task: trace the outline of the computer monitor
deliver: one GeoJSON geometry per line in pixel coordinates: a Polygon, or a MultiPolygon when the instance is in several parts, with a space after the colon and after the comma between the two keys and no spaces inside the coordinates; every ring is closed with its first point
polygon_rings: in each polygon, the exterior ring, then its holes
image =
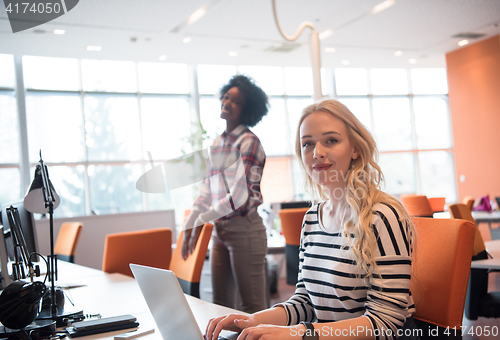
{"type": "MultiPolygon", "coordinates": [[[[11,207],[17,208],[19,215],[21,227],[21,231],[26,245],[28,255],[34,252],[38,252],[38,244],[33,214],[29,212],[24,208],[24,204],[22,200],[1,205],[1,218],[3,226],[3,231],[7,253],[9,261],[15,261],[14,242],[11,225],[9,221],[7,209],[11,207]]],[[[31,261],[38,261],[38,256],[32,256],[31,261]]]]}

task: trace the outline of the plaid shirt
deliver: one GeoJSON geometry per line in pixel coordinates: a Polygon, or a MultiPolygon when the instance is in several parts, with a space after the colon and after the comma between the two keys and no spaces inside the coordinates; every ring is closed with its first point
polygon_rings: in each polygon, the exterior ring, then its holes
{"type": "Polygon", "coordinates": [[[225,132],[215,140],[210,149],[210,176],[204,180],[200,188],[200,194],[193,204],[193,209],[202,212],[212,209],[220,216],[219,220],[226,220],[238,216],[244,216],[259,206],[263,201],[260,189],[260,184],[266,157],[260,141],[256,135],[243,125],[240,125],[228,134],[225,132]]]}

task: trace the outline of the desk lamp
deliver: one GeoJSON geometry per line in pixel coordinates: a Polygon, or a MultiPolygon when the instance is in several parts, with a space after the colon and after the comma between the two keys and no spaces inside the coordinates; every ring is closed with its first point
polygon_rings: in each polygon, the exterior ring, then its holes
{"type": "Polygon", "coordinates": [[[53,210],[58,207],[60,200],[49,178],[47,168],[43,163],[43,162],[40,150],[40,159],[39,163],[36,167],[34,179],[30,188],[24,200],[24,205],[27,210],[33,213],[43,214],[48,213],[50,221],[50,257],[48,263],[48,273],[51,284],[50,299],[51,318],[55,321],[57,317],[55,287],[56,270],[54,251],[53,217],[53,210]]]}

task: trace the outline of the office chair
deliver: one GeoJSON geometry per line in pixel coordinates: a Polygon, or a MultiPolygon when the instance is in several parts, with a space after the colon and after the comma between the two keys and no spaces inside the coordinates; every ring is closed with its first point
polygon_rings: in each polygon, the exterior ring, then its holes
{"type": "MultiPolygon", "coordinates": [[[[489,317],[500,317],[500,292],[488,292],[488,277],[490,270],[477,268],[472,268],[469,280],[465,310],[466,317],[471,320],[477,320],[478,316],[489,317]]],[[[485,259],[494,257],[489,253],[488,248],[493,249],[500,249],[500,240],[496,240],[484,242],[469,208],[464,204],[453,204],[448,207],[452,218],[468,220],[474,223],[476,231],[475,230],[474,246],[472,256],[472,261],[485,259]]]]}
{"type": "Polygon", "coordinates": [[[286,262],[287,284],[291,285],[295,285],[298,279],[299,261],[299,251],[301,231],[303,221],[305,213],[310,209],[306,207],[307,208],[282,209],[279,211],[279,215],[281,223],[281,227],[285,240],[285,252],[286,262]]]}
{"type": "Polygon", "coordinates": [[[182,289],[184,293],[199,298],[200,296],[200,284],[201,274],[213,228],[212,223],[206,223],[203,227],[197,242],[194,252],[185,260],[182,257],[182,246],[184,231],[181,232],[178,238],[170,263],[170,270],[174,272],[177,277],[182,289]]]}
{"type": "Polygon", "coordinates": [[[473,208],[475,201],[474,197],[470,196],[465,196],[462,202],[462,203],[466,205],[469,209],[471,212],[473,209],[473,208]]]}
{"type": "Polygon", "coordinates": [[[445,337],[446,327],[461,329],[465,303],[467,286],[471,264],[471,260],[474,237],[476,227],[469,221],[449,219],[433,219],[412,217],[416,230],[416,242],[414,246],[411,285],[410,289],[416,306],[416,311],[413,315],[418,327],[423,330],[424,339],[429,331],[438,329],[440,338],[445,337]]]}
{"type": "Polygon", "coordinates": [[[57,259],[69,262],[74,263],[75,257],[76,248],[81,232],[83,226],[83,222],[64,222],[61,226],[60,230],[58,234],[56,242],[54,246],[54,252],[57,256],[57,259]]]}
{"type": "Polygon", "coordinates": [[[434,212],[429,202],[428,198],[424,195],[401,195],[401,201],[411,217],[433,217],[434,212]]]}
{"type": "Polygon", "coordinates": [[[444,197],[429,197],[428,200],[430,205],[433,212],[442,212],[445,210],[446,198],[444,197]]]}
{"type": "Polygon", "coordinates": [[[103,260],[102,271],[109,273],[119,273],[133,277],[133,275],[128,264],[132,263],[165,269],[169,269],[171,255],[172,233],[170,229],[166,228],[161,228],[157,229],[153,229],[118,233],[106,235],[103,260]]]}

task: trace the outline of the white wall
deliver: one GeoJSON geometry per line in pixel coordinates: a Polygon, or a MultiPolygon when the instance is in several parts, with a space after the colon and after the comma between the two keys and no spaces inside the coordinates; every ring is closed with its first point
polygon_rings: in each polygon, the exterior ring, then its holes
{"type": "MultiPolygon", "coordinates": [[[[75,263],[97,269],[101,269],[103,256],[105,237],[107,234],[121,232],[160,228],[168,227],[172,229],[172,242],[176,242],[175,215],[173,210],[161,211],[133,213],[102,215],[84,216],[69,218],[62,218],[54,219],[54,243],[57,237],[60,227],[63,222],[70,221],[79,221],[83,222],[83,228],[77,246],[75,256],[75,263]]],[[[39,252],[44,256],[50,254],[50,236],[49,219],[46,218],[35,221],[39,252]]]]}

